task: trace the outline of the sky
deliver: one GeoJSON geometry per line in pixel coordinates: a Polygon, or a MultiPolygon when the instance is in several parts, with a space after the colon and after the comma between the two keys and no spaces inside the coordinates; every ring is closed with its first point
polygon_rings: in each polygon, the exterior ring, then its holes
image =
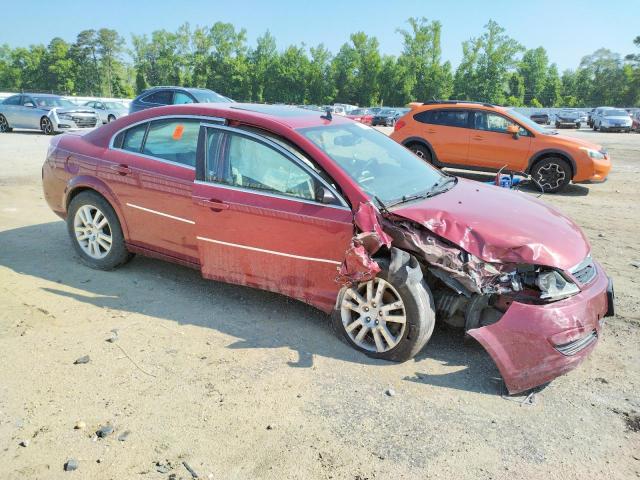
{"type": "Polygon", "coordinates": [[[604,47],[624,55],[637,52],[632,40],[640,34],[640,1],[632,0],[620,3],[597,0],[529,0],[525,2],[513,0],[364,0],[274,0],[266,1],[244,0],[229,1],[179,0],[85,0],[81,2],[74,0],[26,0],[21,2],[7,1],[0,9],[0,44],[6,43],[13,47],[48,42],[56,35],[72,43],[79,31],[85,29],[114,28],[129,41],[132,34],[148,34],[159,29],[174,31],[185,21],[194,26],[207,26],[219,21],[232,23],[237,29],[245,27],[250,47],[255,44],[255,39],[268,29],[275,36],[280,50],[291,44],[314,46],[323,42],[334,54],[353,32],[362,31],[378,38],[381,53],[398,55],[402,48],[402,40],[396,29],[408,27],[406,20],[410,17],[425,17],[431,20],[438,20],[443,24],[442,40],[443,60],[450,60],[455,67],[461,59],[461,43],[465,40],[480,35],[488,20],[493,19],[506,29],[507,34],[528,48],[543,46],[560,70],[577,67],[582,57],[604,47]]]}

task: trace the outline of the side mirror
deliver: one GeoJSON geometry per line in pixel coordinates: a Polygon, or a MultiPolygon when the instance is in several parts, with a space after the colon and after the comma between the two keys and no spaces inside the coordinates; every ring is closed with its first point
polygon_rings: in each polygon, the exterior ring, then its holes
{"type": "Polygon", "coordinates": [[[35,104],[31,102],[27,102],[22,106],[26,107],[33,108],[35,107],[35,104]]]}
{"type": "Polygon", "coordinates": [[[334,205],[338,203],[336,196],[332,193],[329,189],[322,185],[318,185],[316,188],[316,200],[323,204],[334,205]]]}
{"type": "Polygon", "coordinates": [[[511,124],[507,126],[507,133],[511,134],[514,138],[518,138],[519,137],[519,133],[520,127],[514,124],[511,124]]]}

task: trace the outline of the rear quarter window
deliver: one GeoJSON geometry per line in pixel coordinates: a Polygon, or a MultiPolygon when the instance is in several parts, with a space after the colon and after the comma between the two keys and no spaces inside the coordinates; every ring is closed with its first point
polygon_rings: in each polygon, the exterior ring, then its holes
{"type": "Polygon", "coordinates": [[[146,96],[141,99],[142,102],[155,104],[168,105],[172,103],[173,92],[169,90],[159,90],[161,91],[154,92],[146,96]]]}
{"type": "Polygon", "coordinates": [[[414,115],[415,120],[421,123],[462,128],[468,127],[468,111],[464,110],[457,110],[448,109],[444,110],[427,110],[414,115]]]}

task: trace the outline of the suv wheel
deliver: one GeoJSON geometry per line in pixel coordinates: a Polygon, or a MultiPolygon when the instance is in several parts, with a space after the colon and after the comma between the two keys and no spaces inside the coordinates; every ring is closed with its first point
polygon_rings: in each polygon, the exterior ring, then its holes
{"type": "Polygon", "coordinates": [[[421,159],[428,163],[433,164],[433,160],[432,155],[428,148],[422,145],[417,143],[413,143],[408,146],[408,149],[421,159]]]}
{"type": "Polygon", "coordinates": [[[84,191],[75,196],[69,205],[67,217],[67,228],[73,244],[83,263],[94,269],[109,270],[127,262],[132,256],[126,248],[122,231],[117,215],[109,203],[98,193],[91,191],[84,191]]]}
{"type": "Polygon", "coordinates": [[[567,161],[558,157],[548,157],[536,163],[532,169],[531,173],[532,177],[546,193],[554,193],[562,190],[571,182],[571,169],[567,161]]]}
{"type": "MultiPolygon", "coordinates": [[[[417,282],[405,276],[404,281],[389,273],[389,261],[385,259],[377,260],[382,270],[376,278],[342,290],[332,317],[333,328],[351,346],[371,357],[400,362],[413,358],[424,346],[431,337],[435,323],[435,310],[432,296],[420,273],[417,282]]],[[[420,269],[419,264],[412,268],[420,269]]]]}

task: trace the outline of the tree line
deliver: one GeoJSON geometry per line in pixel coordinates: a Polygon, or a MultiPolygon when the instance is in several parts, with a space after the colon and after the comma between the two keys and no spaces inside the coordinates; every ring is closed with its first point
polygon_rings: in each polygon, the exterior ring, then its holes
{"type": "MultiPolygon", "coordinates": [[[[583,58],[577,67],[560,73],[555,63],[551,63],[544,47],[527,49],[506,33],[504,28],[491,19],[480,35],[462,43],[462,62],[455,68],[441,57],[441,23],[423,18],[408,18],[407,27],[396,30],[404,42],[399,56],[381,54],[378,39],[363,32],[353,33],[335,54],[321,44],[311,48],[302,43],[279,50],[272,34],[267,30],[252,47],[248,45],[246,31],[219,21],[210,27],[182,25],[176,31],[158,30],[149,35],[133,35],[129,44],[117,31],[108,28],[81,31],[73,44],[56,37],[47,45],[12,48],[5,44],[0,46],[0,90],[46,91],[85,96],[131,97],[152,85],[177,85],[209,88],[239,101],[322,105],[336,102],[360,105],[405,105],[409,102],[451,98],[521,106],[640,106],[640,52],[623,56],[603,48],[583,58]]],[[[639,35],[633,42],[640,49],[639,35]]]]}

